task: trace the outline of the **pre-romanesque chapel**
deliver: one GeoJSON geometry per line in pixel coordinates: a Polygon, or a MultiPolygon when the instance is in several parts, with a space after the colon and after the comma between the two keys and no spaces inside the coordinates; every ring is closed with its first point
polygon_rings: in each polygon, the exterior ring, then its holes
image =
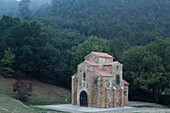
{"type": "Polygon", "coordinates": [[[77,105],[91,107],[106,108],[110,108],[119,106],[123,107],[124,105],[128,105],[128,89],[129,83],[124,80],[123,79],[123,65],[117,61],[113,61],[113,57],[105,53],[96,52],[92,52],[85,57],[85,61],[79,64],[78,67],[78,72],[73,75],[72,76],[72,103],[73,105],[77,105]]]}

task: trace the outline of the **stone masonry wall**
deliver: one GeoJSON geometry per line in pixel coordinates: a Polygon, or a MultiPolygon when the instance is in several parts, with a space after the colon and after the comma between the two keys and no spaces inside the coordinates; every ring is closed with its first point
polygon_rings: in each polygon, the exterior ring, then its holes
{"type": "MultiPolygon", "coordinates": [[[[72,77],[72,104],[75,105],[80,105],[80,94],[83,90],[84,91],[87,93],[88,99],[88,107],[108,108],[119,106],[123,107],[124,105],[128,105],[128,86],[124,85],[124,80],[122,79],[123,75],[122,66],[120,63],[117,63],[111,66],[105,66],[101,65],[97,66],[92,66],[87,63],[84,62],[78,65],[78,73],[73,76],[72,77]],[[114,75],[111,77],[104,77],[94,72],[96,71],[93,70],[103,70],[114,75]],[[120,76],[120,85],[116,85],[116,75],[119,74],[120,76]],[[98,77],[97,84],[94,83],[94,78],[97,77],[98,77]],[[117,67],[118,65],[118,69],[117,71],[117,67]]],[[[86,57],[86,60],[93,61],[99,64],[104,64],[110,62],[114,61],[113,60],[112,58],[102,58],[98,56],[94,55],[91,55],[86,57]]]]}

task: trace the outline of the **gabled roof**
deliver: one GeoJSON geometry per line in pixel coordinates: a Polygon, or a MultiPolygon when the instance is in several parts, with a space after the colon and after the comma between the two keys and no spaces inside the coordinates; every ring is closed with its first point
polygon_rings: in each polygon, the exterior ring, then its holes
{"type": "Polygon", "coordinates": [[[113,77],[112,76],[111,74],[106,72],[107,71],[101,70],[94,70],[95,72],[103,76],[113,77]]]}
{"type": "Polygon", "coordinates": [[[78,74],[78,72],[77,72],[70,77],[72,77],[78,74]]]}
{"type": "Polygon", "coordinates": [[[114,58],[112,56],[106,53],[96,52],[92,52],[86,56],[85,57],[85,58],[91,54],[94,54],[101,57],[112,58],[114,58]]]}
{"type": "Polygon", "coordinates": [[[85,60],[84,62],[89,64],[93,66],[98,66],[98,64],[92,61],[89,61],[85,60]]]}
{"type": "Polygon", "coordinates": [[[124,85],[129,85],[129,83],[128,82],[124,80],[124,85]]]}
{"type": "Polygon", "coordinates": [[[120,62],[116,61],[114,62],[112,62],[104,64],[105,66],[112,65],[120,62]]]}

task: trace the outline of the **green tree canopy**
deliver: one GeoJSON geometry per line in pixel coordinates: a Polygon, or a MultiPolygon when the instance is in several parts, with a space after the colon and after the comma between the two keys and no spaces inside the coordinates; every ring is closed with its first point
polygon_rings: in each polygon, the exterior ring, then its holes
{"type": "Polygon", "coordinates": [[[75,73],[76,69],[77,64],[81,63],[84,59],[84,57],[88,54],[93,51],[102,52],[110,53],[109,42],[108,40],[96,37],[97,36],[90,36],[89,38],[82,43],[80,43],[77,47],[73,47],[72,52],[73,50],[73,63],[72,61],[73,65],[72,65],[73,67],[72,68],[74,71],[75,73]]]}
{"type": "Polygon", "coordinates": [[[9,67],[7,66],[12,66],[12,65],[15,61],[15,53],[14,55],[10,48],[7,49],[9,50],[5,50],[4,58],[1,60],[1,65],[7,67],[5,66],[9,67]]]}
{"type": "Polygon", "coordinates": [[[128,50],[123,53],[122,59],[125,69],[125,79],[127,79],[132,85],[131,89],[137,88],[141,88],[153,93],[155,101],[156,102],[158,102],[161,95],[165,88],[169,88],[170,81],[169,70],[167,67],[168,66],[166,62],[169,62],[170,58],[170,57],[165,57],[165,56],[170,53],[165,53],[167,52],[167,48],[169,48],[170,44],[169,39],[165,39],[157,38],[155,41],[143,47],[142,46],[134,47],[128,50]]]}

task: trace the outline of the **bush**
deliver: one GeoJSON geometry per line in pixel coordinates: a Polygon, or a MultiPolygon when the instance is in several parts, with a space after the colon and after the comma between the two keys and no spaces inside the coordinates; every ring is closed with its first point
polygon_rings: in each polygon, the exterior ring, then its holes
{"type": "Polygon", "coordinates": [[[22,81],[18,81],[14,84],[13,85],[13,91],[17,93],[17,99],[18,99],[24,102],[28,101],[29,96],[31,96],[32,88],[32,84],[30,83],[26,83],[25,81],[21,80],[22,81]]]}

